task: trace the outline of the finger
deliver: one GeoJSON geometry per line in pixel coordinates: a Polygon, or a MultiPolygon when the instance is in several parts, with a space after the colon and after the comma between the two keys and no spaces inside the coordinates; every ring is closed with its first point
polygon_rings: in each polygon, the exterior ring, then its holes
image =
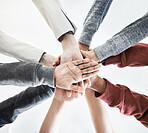
{"type": "Polygon", "coordinates": [[[52,65],[54,66],[58,66],[60,64],[61,56],[58,56],[58,57],[52,65]]]}
{"type": "Polygon", "coordinates": [[[91,73],[89,73],[82,75],[82,79],[84,79],[82,80],[90,78],[95,75],[100,71],[98,70],[96,71],[95,71],[91,73]]]}
{"type": "Polygon", "coordinates": [[[90,62],[90,60],[86,58],[87,59],[84,59],[72,61],[73,64],[77,66],[77,65],[84,64],[90,62]]]}
{"type": "Polygon", "coordinates": [[[81,55],[82,53],[83,58],[88,58],[89,60],[89,57],[86,53],[85,51],[81,50],[80,49],[81,55]]]}
{"type": "Polygon", "coordinates": [[[92,62],[89,62],[77,65],[79,69],[83,70],[84,69],[95,66],[99,65],[98,64],[98,62],[94,61],[90,61],[92,62]]]}
{"type": "Polygon", "coordinates": [[[74,92],[74,97],[77,98],[79,97],[79,93],[78,92],[74,92]]]}
{"type": "Polygon", "coordinates": [[[91,67],[81,70],[83,76],[84,73],[85,74],[94,72],[100,70],[100,66],[98,64],[97,66],[91,67]]]}
{"type": "Polygon", "coordinates": [[[90,79],[86,79],[85,81],[84,79],[84,88],[86,89],[90,84],[90,79]]]}
{"type": "Polygon", "coordinates": [[[72,85],[71,88],[71,90],[78,92],[84,92],[84,88],[81,87],[77,85],[72,85]]]}
{"type": "Polygon", "coordinates": [[[68,90],[66,92],[67,97],[71,97],[72,95],[72,91],[68,90]]]}
{"type": "Polygon", "coordinates": [[[79,92],[79,93],[82,97],[84,94],[83,92],[79,92]]]}
{"type": "Polygon", "coordinates": [[[80,87],[84,88],[84,83],[85,82],[81,81],[77,83],[80,87]]]}

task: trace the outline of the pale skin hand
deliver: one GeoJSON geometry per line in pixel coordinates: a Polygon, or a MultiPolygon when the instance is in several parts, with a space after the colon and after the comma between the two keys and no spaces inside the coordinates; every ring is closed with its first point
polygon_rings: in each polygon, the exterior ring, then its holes
{"type": "MultiPolygon", "coordinates": [[[[107,112],[103,104],[100,100],[96,99],[94,94],[94,90],[98,91],[101,95],[105,90],[106,86],[105,80],[96,75],[95,76],[91,78],[91,87],[86,89],[85,92],[85,94],[89,108],[91,115],[92,119],[96,132],[97,133],[113,133],[113,131],[111,123],[107,112]]],[[[89,49],[90,48],[86,45],[79,42],[79,45],[80,49],[84,51],[82,54],[85,58],[92,59],[98,61],[98,59],[94,51],[88,51],[89,49]]]]}
{"type": "MultiPolygon", "coordinates": [[[[66,93],[67,91],[62,89],[56,88],[55,91],[55,95],[52,102],[51,106],[44,120],[40,129],[40,133],[58,133],[59,131],[60,126],[64,111],[69,101],[71,101],[75,98],[75,94],[73,90],[71,96],[72,97],[67,97],[67,93],[66,93]]],[[[86,89],[86,86],[85,87],[86,89]]]]}
{"type": "Polygon", "coordinates": [[[64,111],[66,108],[68,103],[73,100],[75,96],[74,97],[74,93],[73,91],[71,97],[67,97],[66,90],[61,90],[63,89],[56,88],[55,91],[55,95],[52,102],[51,106],[46,116],[40,129],[40,133],[58,133],[59,131],[59,127],[60,129],[61,122],[63,115],[64,111]]]}
{"type": "Polygon", "coordinates": [[[93,76],[99,72],[100,67],[97,62],[93,61],[89,61],[88,59],[82,59],[84,60],[79,60],[65,63],[56,67],[55,72],[55,76],[56,86],[62,89],[71,90],[71,89],[75,91],[81,91],[79,92],[83,91],[81,86],[73,85],[71,84],[76,83],[89,78],[93,76]]]}
{"type": "Polygon", "coordinates": [[[99,60],[94,50],[92,49],[88,51],[85,51],[81,50],[81,54],[82,54],[84,58],[86,58],[99,62],[99,60]]]}
{"type": "MultiPolygon", "coordinates": [[[[60,63],[63,63],[68,61],[72,61],[80,59],[82,59],[82,54],[81,56],[80,50],[78,44],[75,39],[73,35],[71,34],[68,34],[64,35],[64,38],[61,43],[62,43],[63,51],[62,56],[61,54],[61,59],[60,63]]],[[[83,87],[84,87],[84,86],[83,82],[80,82],[76,85],[83,87]]],[[[78,93],[76,91],[75,93],[75,97],[78,97],[78,93]]],[[[69,97],[71,94],[70,90],[67,94],[69,97]]]]}
{"type": "Polygon", "coordinates": [[[91,59],[95,61],[99,61],[99,60],[94,50],[93,49],[89,49],[89,46],[86,45],[79,42],[79,47],[81,51],[81,53],[85,59],[86,58],[91,59]]]}

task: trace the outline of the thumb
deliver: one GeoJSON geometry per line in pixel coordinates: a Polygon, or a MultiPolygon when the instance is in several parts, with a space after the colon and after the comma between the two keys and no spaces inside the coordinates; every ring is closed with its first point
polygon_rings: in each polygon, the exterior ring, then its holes
{"type": "Polygon", "coordinates": [[[86,51],[80,50],[82,51],[80,51],[83,57],[85,58],[89,58],[89,57],[86,51]]]}

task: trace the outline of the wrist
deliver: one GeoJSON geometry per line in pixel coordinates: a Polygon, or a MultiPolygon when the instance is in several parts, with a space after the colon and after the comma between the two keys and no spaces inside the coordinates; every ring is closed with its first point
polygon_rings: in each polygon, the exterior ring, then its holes
{"type": "Polygon", "coordinates": [[[106,88],[106,81],[102,78],[98,77],[100,76],[95,76],[95,77],[92,81],[92,83],[91,88],[92,88],[101,94],[103,94],[106,88]]]}
{"type": "Polygon", "coordinates": [[[45,66],[52,66],[52,64],[56,59],[56,58],[50,55],[49,55],[45,52],[44,52],[41,57],[40,61],[38,62],[45,66]]]}
{"type": "Polygon", "coordinates": [[[54,96],[53,101],[54,99],[54,102],[58,103],[56,104],[61,106],[65,105],[66,102],[63,100],[55,96],[54,96]]]}
{"type": "Polygon", "coordinates": [[[67,49],[75,47],[78,48],[78,45],[74,37],[74,35],[70,34],[66,34],[63,39],[61,43],[62,43],[63,50],[67,50],[67,49]]]}
{"type": "Polygon", "coordinates": [[[80,42],[79,43],[78,41],[80,50],[87,51],[89,50],[89,46],[84,44],[80,42]]]}

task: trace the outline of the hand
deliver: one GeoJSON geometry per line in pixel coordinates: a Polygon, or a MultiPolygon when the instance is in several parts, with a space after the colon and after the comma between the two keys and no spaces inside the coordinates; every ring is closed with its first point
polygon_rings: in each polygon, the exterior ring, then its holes
{"type": "Polygon", "coordinates": [[[84,58],[86,58],[99,62],[99,60],[94,50],[92,49],[88,51],[85,51],[81,50],[81,54],[82,54],[84,58]]]}
{"type": "Polygon", "coordinates": [[[82,54],[81,56],[80,50],[78,44],[75,39],[73,35],[69,34],[66,34],[64,37],[64,38],[62,42],[63,52],[61,56],[61,63],[66,63],[64,62],[70,61],[82,59],[82,54]]]}
{"type": "Polygon", "coordinates": [[[89,61],[88,59],[82,59],[84,60],[79,60],[65,63],[56,67],[55,72],[55,78],[56,86],[62,89],[78,91],[84,91],[81,87],[76,85],[71,85],[74,83],[76,83],[89,78],[93,76],[99,72],[100,66],[97,62],[93,61],[89,61]]]}
{"type": "Polygon", "coordinates": [[[67,94],[67,90],[59,89],[61,88],[56,88],[55,91],[55,96],[54,97],[58,100],[62,102],[66,102],[71,101],[75,98],[75,93],[72,91],[71,95],[72,93],[71,97],[68,97],[67,94]]]}
{"type": "Polygon", "coordinates": [[[39,62],[42,64],[42,65],[51,67],[53,62],[55,62],[56,58],[46,53],[44,53],[41,58],[39,62]]]}
{"type": "Polygon", "coordinates": [[[80,50],[87,51],[89,50],[89,46],[84,44],[80,42],[78,42],[80,50]]]}
{"type": "MultiPolygon", "coordinates": [[[[65,36],[64,34],[64,39],[62,41],[63,52],[60,59],[61,59],[60,62],[61,63],[68,62],[66,61],[71,61],[75,60],[82,59],[82,54],[81,56],[80,50],[78,44],[75,39],[73,35],[71,34],[66,34],[65,36]]],[[[82,81],[77,84],[77,85],[81,87],[84,87],[84,85],[83,81],[82,81]]],[[[75,96],[78,97],[78,93],[76,92],[75,91],[75,96]]],[[[71,95],[70,92],[70,91],[66,94],[69,96],[71,95]]]]}

